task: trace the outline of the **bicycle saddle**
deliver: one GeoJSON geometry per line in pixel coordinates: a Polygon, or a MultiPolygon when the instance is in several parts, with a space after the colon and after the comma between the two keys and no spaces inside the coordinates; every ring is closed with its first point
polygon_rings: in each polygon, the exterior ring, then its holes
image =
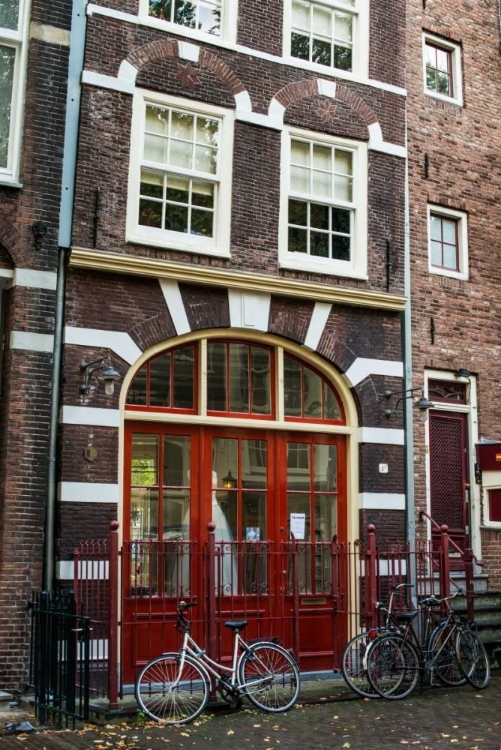
{"type": "Polygon", "coordinates": [[[414,610],[416,611],[402,613],[397,616],[398,620],[404,622],[409,622],[413,620],[418,614],[418,610],[414,610]]]}
{"type": "Polygon", "coordinates": [[[243,630],[247,624],[247,620],[243,620],[239,621],[228,621],[224,623],[224,625],[232,630],[243,630]]]}

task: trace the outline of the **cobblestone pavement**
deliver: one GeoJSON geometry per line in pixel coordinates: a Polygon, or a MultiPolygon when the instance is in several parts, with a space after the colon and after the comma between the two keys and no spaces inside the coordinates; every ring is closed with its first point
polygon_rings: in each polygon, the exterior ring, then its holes
{"type": "MultiPolygon", "coordinates": [[[[487,689],[479,692],[467,686],[455,689],[441,688],[427,688],[422,694],[418,691],[405,701],[363,700],[332,700],[339,689],[334,681],[319,683],[303,692],[307,699],[320,701],[314,704],[301,703],[286,714],[270,715],[245,707],[237,711],[208,711],[197,721],[187,726],[165,727],[137,722],[133,724],[118,723],[99,727],[89,725],[77,731],[58,731],[39,729],[36,733],[21,735],[6,735],[3,729],[6,717],[0,715],[0,750],[117,750],[200,750],[212,747],[222,750],[393,750],[405,748],[423,750],[501,750],[501,675],[496,675],[487,689]]],[[[17,721],[27,716],[17,714],[17,721]]]]}

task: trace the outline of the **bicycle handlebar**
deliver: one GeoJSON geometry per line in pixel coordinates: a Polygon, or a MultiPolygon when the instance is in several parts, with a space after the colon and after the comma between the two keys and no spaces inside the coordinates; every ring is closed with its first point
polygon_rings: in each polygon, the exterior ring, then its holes
{"type": "Polygon", "coordinates": [[[179,604],[178,612],[180,613],[184,612],[184,610],[191,608],[197,605],[197,601],[188,603],[182,600],[179,604]]]}

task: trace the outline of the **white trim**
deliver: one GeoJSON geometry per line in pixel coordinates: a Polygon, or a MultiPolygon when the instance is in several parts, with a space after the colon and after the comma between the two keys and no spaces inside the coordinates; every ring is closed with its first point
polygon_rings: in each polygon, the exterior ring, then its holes
{"type": "Polygon", "coordinates": [[[115,19],[116,20],[120,20],[138,25],[141,23],[139,17],[128,13],[91,3],[88,3],[86,12],[88,16],[99,15],[115,19]]]}
{"type": "Polygon", "coordinates": [[[135,82],[129,79],[124,79],[98,73],[91,71],[83,70],[81,79],[82,83],[128,94],[134,94],[135,90],[135,82]]]}
{"type": "MultiPolygon", "coordinates": [[[[131,144],[127,204],[126,241],[198,254],[230,258],[230,228],[232,189],[233,136],[235,113],[231,110],[201,102],[140,89],[136,89],[133,98],[133,108],[131,128],[131,144]],[[177,171],[175,167],[151,164],[142,160],[146,107],[149,103],[155,106],[163,106],[218,119],[220,123],[220,147],[218,153],[217,173],[213,175],[199,174],[200,178],[213,182],[215,186],[215,204],[214,237],[208,237],[171,231],[159,228],[143,226],[138,223],[140,194],[140,176],[142,168],[154,170],[163,175],[177,171]]],[[[188,177],[198,174],[190,170],[183,170],[188,177]]]]}
{"type": "Polygon", "coordinates": [[[54,344],[54,334],[44,334],[22,331],[12,331],[10,338],[10,349],[33,351],[51,353],[53,352],[54,344]]]}
{"type": "MultiPolygon", "coordinates": [[[[3,278],[8,280],[12,280],[14,277],[14,273],[15,269],[0,268],[0,278],[3,278]]],[[[7,282],[8,286],[9,282],[7,282]]]]}
{"type": "Polygon", "coordinates": [[[60,411],[60,423],[84,426],[99,426],[116,428],[120,426],[120,413],[119,409],[111,409],[64,405],[60,411]]]}
{"type": "Polygon", "coordinates": [[[38,23],[33,21],[30,25],[29,33],[29,37],[49,44],[55,44],[61,46],[69,46],[70,42],[70,32],[71,31],[47,24],[38,23]]]}
{"type": "Polygon", "coordinates": [[[319,343],[332,308],[332,304],[316,302],[313,311],[309,324],[307,333],[305,339],[304,345],[309,348],[315,351],[318,347],[319,343]]]}
{"type": "Polygon", "coordinates": [[[374,151],[401,158],[406,159],[408,155],[408,152],[406,147],[394,144],[384,141],[377,141],[370,139],[368,143],[368,148],[370,151],[374,151]]]}
{"type": "Polygon", "coordinates": [[[490,506],[488,494],[490,490],[501,490],[501,471],[482,471],[482,478],[483,500],[483,509],[482,526],[489,529],[497,530],[501,529],[501,522],[497,521],[491,521],[489,515],[490,506]]]}
{"type": "Polygon", "coordinates": [[[257,330],[267,332],[269,324],[269,316],[271,301],[271,295],[248,292],[243,292],[229,288],[228,293],[230,320],[230,324],[232,328],[241,328],[257,330]]]}
{"type": "Polygon", "coordinates": [[[57,273],[48,271],[42,271],[24,268],[15,268],[13,272],[13,277],[12,286],[43,289],[54,291],[56,290],[57,282],[57,273]]]}
{"type": "Polygon", "coordinates": [[[424,31],[422,38],[422,52],[424,87],[424,91],[427,96],[435,99],[462,107],[463,105],[463,87],[462,76],[461,53],[461,46],[449,40],[446,40],[431,33],[424,31]],[[452,97],[434,91],[427,88],[426,81],[426,43],[428,42],[433,46],[441,48],[451,54],[452,68],[452,85],[453,89],[456,93],[452,97]]]}
{"type": "MultiPolygon", "coordinates": [[[[350,278],[367,280],[368,186],[368,174],[367,143],[346,139],[287,126],[282,133],[281,164],[281,189],[279,235],[279,267],[350,278]],[[353,160],[352,189],[352,201],[344,204],[338,200],[332,200],[327,205],[338,205],[352,211],[352,236],[351,259],[347,261],[315,257],[301,253],[288,252],[288,203],[291,196],[299,200],[314,201],[316,196],[292,192],[290,188],[290,146],[292,138],[298,138],[330,147],[339,147],[351,151],[353,160]]],[[[319,197],[318,202],[324,202],[319,197]]]]}
{"type": "Polygon", "coordinates": [[[283,131],[283,121],[277,118],[267,115],[253,112],[243,111],[236,109],[236,118],[238,121],[245,122],[262,127],[280,131],[283,131]]]}
{"type": "Polygon", "coordinates": [[[252,107],[252,103],[248,91],[244,90],[234,95],[235,102],[237,111],[243,114],[244,112],[251,113],[253,108],[252,107]]]}
{"type": "Polygon", "coordinates": [[[118,484],[79,482],[69,482],[63,481],[59,483],[59,498],[61,502],[96,503],[118,503],[119,493],[119,488],[118,484]]]}
{"type": "Polygon", "coordinates": [[[84,346],[103,349],[110,349],[119,357],[129,364],[133,364],[143,353],[128,333],[124,332],[86,328],[80,328],[69,326],[64,327],[64,343],[70,345],[84,346]]]}
{"type": "Polygon", "coordinates": [[[131,81],[135,83],[138,73],[138,69],[130,63],[125,59],[121,63],[119,70],[118,77],[119,79],[131,81]]]}
{"type": "Polygon", "coordinates": [[[360,493],[359,498],[359,505],[360,509],[401,510],[405,510],[406,500],[405,494],[391,493],[360,493]]]}
{"type": "Polygon", "coordinates": [[[318,95],[328,97],[335,99],[336,97],[336,89],[337,83],[323,79],[318,79],[317,82],[318,95]]]}
{"type": "MultiPolygon", "coordinates": [[[[109,577],[109,562],[106,560],[88,560],[80,559],[78,562],[78,580],[107,580],[109,577]]],[[[61,560],[57,562],[56,571],[56,576],[58,580],[74,580],[75,560],[61,560]]]]}
{"type": "Polygon", "coordinates": [[[405,434],[403,429],[378,428],[368,427],[360,427],[358,430],[358,439],[360,443],[397,445],[404,445],[404,436],[405,434]]]}
{"type": "Polygon", "coordinates": [[[428,249],[428,273],[467,281],[469,277],[468,231],[467,216],[465,212],[459,211],[433,204],[427,204],[428,249]],[[450,270],[441,267],[433,266],[431,262],[431,218],[432,214],[439,217],[450,218],[454,219],[457,223],[458,235],[459,271],[450,270]]]}
{"type": "Polygon", "coordinates": [[[220,35],[212,34],[168,21],[149,16],[148,11],[148,0],[140,0],[139,5],[139,24],[149,26],[162,31],[186,36],[211,44],[216,40],[221,43],[224,39],[228,43],[235,43],[237,30],[238,0],[221,0],[221,18],[220,35]]]}
{"type": "Polygon", "coordinates": [[[365,358],[358,357],[352,364],[345,374],[352,388],[362,381],[367,377],[371,375],[378,375],[392,377],[403,378],[403,363],[394,361],[365,358]]]}
{"type": "Polygon", "coordinates": [[[189,333],[191,329],[187,316],[179,285],[176,281],[167,279],[159,279],[159,281],[164,298],[178,336],[179,335],[189,333]]]}
{"type": "Polygon", "coordinates": [[[179,57],[182,59],[188,60],[197,64],[198,64],[199,60],[200,52],[200,47],[189,42],[179,41],[178,43],[179,57]]]}

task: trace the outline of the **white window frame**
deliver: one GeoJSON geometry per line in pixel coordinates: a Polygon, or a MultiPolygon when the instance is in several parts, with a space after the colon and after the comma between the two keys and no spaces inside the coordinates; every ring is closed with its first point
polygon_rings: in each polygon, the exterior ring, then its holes
{"type": "Polygon", "coordinates": [[[210,42],[215,40],[219,40],[228,43],[235,44],[237,36],[238,0],[222,0],[222,6],[221,29],[219,35],[210,34],[195,29],[159,19],[149,15],[149,0],[139,0],[139,22],[143,25],[163,30],[173,34],[195,39],[204,40],[210,42]]]}
{"type": "Polygon", "coordinates": [[[428,204],[427,209],[428,243],[428,263],[429,273],[461,280],[468,280],[468,238],[467,215],[465,212],[455,210],[432,204],[428,204]],[[431,215],[457,220],[457,233],[459,246],[458,250],[459,258],[459,271],[450,270],[442,267],[433,266],[431,260],[431,215]]]}
{"type": "MultiPolygon", "coordinates": [[[[344,139],[291,127],[284,129],[282,136],[281,175],[281,195],[279,241],[279,262],[280,268],[367,280],[367,217],[368,195],[368,167],[367,146],[365,142],[344,139]],[[297,137],[321,145],[336,146],[350,150],[353,155],[353,186],[354,222],[351,261],[344,261],[328,258],[313,257],[302,253],[288,252],[288,205],[290,194],[290,176],[291,140],[297,137]]],[[[342,202],[333,200],[330,205],[344,206],[342,202]]]]}
{"type": "Polygon", "coordinates": [[[6,167],[0,167],[0,184],[10,184],[18,187],[19,177],[23,124],[25,82],[26,78],[27,46],[30,0],[19,0],[19,22],[17,31],[0,28],[0,45],[16,49],[12,91],[8,154],[6,167]]]}
{"type": "Polygon", "coordinates": [[[493,529],[501,530],[501,522],[497,521],[491,521],[489,513],[490,512],[489,493],[490,490],[501,490],[501,472],[493,471],[482,471],[482,485],[483,507],[482,527],[493,529]]]}
{"type": "Polygon", "coordinates": [[[424,32],[422,39],[423,80],[425,95],[438,100],[455,104],[459,106],[463,106],[463,89],[462,78],[461,55],[461,46],[457,43],[445,40],[430,33],[424,32]],[[426,45],[427,43],[435,47],[439,47],[451,55],[453,92],[453,96],[445,95],[427,88],[426,81],[426,45]]]}
{"type": "Polygon", "coordinates": [[[231,196],[234,111],[200,102],[150,92],[139,89],[134,93],[131,139],[131,150],[128,189],[126,241],[169,249],[221,257],[230,257],[231,196]],[[146,106],[151,104],[155,106],[164,105],[204,116],[212,116],[221,119],[220,145],[218,172],[218,184],[214,238],[210,238],[169,231],[152,227],[138,225],[140,179],[146,106]]]}
{"type": "Polygon", "coordinates": [[[338,9],[352,14],[354,18],[353,29],[353,40],[352,71],[347,71],[300,59],[291,55],[292,5],[292,0],[284,0],[283,49],[283,58],[289,64],[324,74],[344,78],[368,78],[369,74],[369,0],[355,0],[355,5],[351,7],[339,0],[311,0],[314,4],[323,6],[330,9],[338,9]]]}

